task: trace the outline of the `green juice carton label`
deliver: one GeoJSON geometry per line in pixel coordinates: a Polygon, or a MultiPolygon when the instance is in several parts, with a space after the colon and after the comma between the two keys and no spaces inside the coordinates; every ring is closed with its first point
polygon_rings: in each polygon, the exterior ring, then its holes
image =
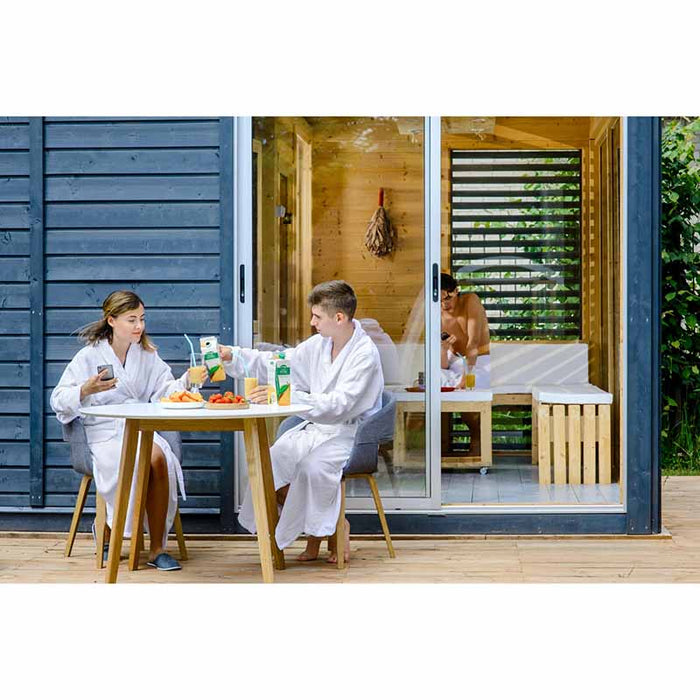
{"type": "Polygon", "coordinates": [[[216,336],[200,337],[200,345],[203,361],[208,373],[209,377],[212,382],[218,382],[226,380],[226,376],[219,350],[216,336]]]}
{"type": "Polygon", "coordinates": [[[268,385],[270,388],[268,394],[268,404],[291,405],[291,369],[289,361],[285,357],[284,353],[281,353],[268,361],[268,385]]]}

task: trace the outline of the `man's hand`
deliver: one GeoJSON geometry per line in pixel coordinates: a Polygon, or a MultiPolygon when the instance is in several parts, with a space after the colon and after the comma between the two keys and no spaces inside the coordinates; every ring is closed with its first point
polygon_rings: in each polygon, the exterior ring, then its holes
{"type": "Polygon", "coordinates": [[[80,397],[81,401],[85,398],[91,395],[112,389],[116,386],[118,380],[115,378],[108,380],[102,380],[102,377],[109,371],[105,369],[98,374],[91,377],[81,386],[80,397]]]}
{"type": "Polygon", "coordinates": [[[268,396],[269,390],[268,385],[259,385],[251,390],[247,398],[248,398],[249,402],[255,404],[268,404],[268,396]]]}
{"type": "Polygon", "coordinates": [[[457,341],[457,338],[453,335],[449,335],[446,339],[441,341],[441,350],[445,352],[451,350],[454,345],[457,341]]]}

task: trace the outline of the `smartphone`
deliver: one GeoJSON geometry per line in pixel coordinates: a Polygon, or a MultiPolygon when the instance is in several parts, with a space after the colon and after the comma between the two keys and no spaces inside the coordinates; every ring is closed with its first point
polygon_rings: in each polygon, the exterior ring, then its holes
{"type": "Polygon", "coordinates": [[[99,375],[103,370],[107,370],[107,374],[102,377],[100,381],[105,381],[109,380],[114,379],[113,367],[110,363],[105,365],[101,365],[97,367],[97,374],[99,375]]]}
{"type": "Polygon", "coordinates": [[[445,339],[449,338],[449,333],[443,331],[440,337],[442,341],[447,340],[445,339]]]}

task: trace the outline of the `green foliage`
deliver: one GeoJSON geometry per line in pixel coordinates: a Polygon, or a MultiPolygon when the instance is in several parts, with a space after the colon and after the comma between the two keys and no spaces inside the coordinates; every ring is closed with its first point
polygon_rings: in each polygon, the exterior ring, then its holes
{"type": "Polygon", "coordinates": [[[661,353],[663,410],[662,425],[662,459],[664,468],[676,470],[680,468],[700,471],[700,422],[698,415],[700,404],[700,164],[695,154],[697,140],[700,133],[700,118],[675,118],[665,120],[662,137],[662,340],[661,353]]]}

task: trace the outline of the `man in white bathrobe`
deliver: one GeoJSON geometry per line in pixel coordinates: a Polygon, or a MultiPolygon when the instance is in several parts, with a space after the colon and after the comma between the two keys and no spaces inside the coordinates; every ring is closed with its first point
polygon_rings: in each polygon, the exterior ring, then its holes
{"type": "MultiPolygon", "coordinates": [[[[304,532],[308,537],[306,550],[298,557],[303,561],[317,559],[322,538],[334,535],[340,508],[340,485],[342,469],[350,454],[359,422],[380,410],[384,383],[378,349],[354,318],[357,302],[354,290],[342,280],[318,284],[309,295],[308,302],[311,308],[311,325],[318,332],[297,347],[284,351],[291,364],[292,403],[308,404],[309,409],[298,415],[305,421],[284,434],[271,448],[271,459],[278,502],[283,504],[275,535],[280,550],[288,547],[304,532]]],[[[240,348],[223,348],[222,357],[227,374],[235,377],[254,376],[263,384],[267,383],[267,362],[274,353],[240,348]]],[[[248,489],[239,514],[239,523],[252,533],[256,532],[250,489],[248,489]]],[[[266,403],[267,386],[260,386],[249,397],[256,403],[266,403]]],[[[349,527],[346,521],[346,555],[349,551],[349,527]]],[[[332,550],[328,562],[335,562],[335,554],[332,550]]]]}

